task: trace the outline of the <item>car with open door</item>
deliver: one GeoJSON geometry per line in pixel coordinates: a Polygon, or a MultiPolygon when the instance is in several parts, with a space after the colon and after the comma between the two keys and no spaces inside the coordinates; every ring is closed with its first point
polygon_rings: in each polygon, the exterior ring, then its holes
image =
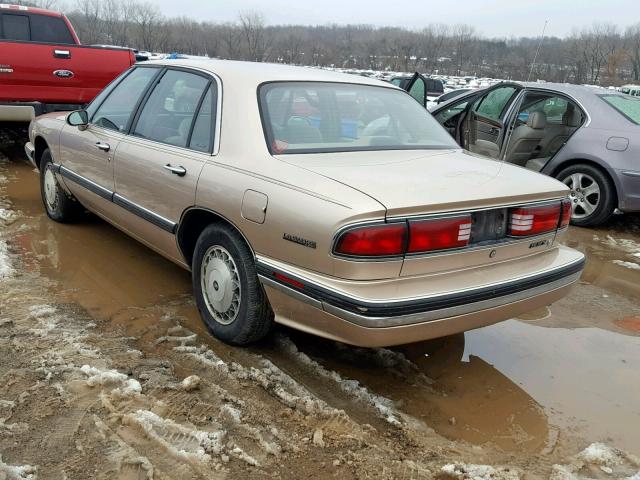
{"type": "Polygon", "coordinates": [[[569,188],[554,179],[464,152],[426,110],[396,86],[369,78],[307,68],[244,62],[180,59],[143,62],[119,77],[83,111],[44,114],[31,123],[26,153],[39,172],[43,206],[50,219],[63,223],[81,219],[84,207],[191,272],[195,300],[202,319],[216,337],[240,346],[258,340],[268,333],[273,321],[342,342],[368,347],[409,343],[481,327],[547,305],[563,297],[580,276],[584,263],[583,254],[560,244],[569,222],[569,188]]]}
{"type": "MultiPolygon", "coordinates": [[[[637,161],[640,155],[640,99],[605,89],[565,84],[504,82],[484,90],[467,92],[432,109],[431,113],[461,146],[468,151],[555,177],[570,187],[572,203],[572,223],[581,226],[595,226],[604,222],[618,209],[623,212],[640,211],[640,166],[637,161]]],[[[417,80],[406,88],[417,100],[423,88],[417,80]]]]}

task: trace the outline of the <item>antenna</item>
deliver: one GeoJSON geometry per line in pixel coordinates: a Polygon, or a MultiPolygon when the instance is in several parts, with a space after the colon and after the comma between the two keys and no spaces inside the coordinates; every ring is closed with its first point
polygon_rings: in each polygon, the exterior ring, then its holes
{"type": "Polygon", "coordinates": [[[545,20],[541,38],[536,51],[530,70],[527,80],[527,82],[529,82],[536,62],[540,49],[544,39],[546,28],[547,28],[548,20],[545,20]]]}

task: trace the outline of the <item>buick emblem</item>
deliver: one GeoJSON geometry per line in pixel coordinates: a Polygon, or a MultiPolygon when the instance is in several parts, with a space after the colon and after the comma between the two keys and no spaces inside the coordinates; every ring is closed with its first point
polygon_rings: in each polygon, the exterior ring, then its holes
{"type": "Polygon", "coordinates": [[[75,75],[74,74],[72,71],[68,70],[57,70],[53,72],[53,76],[54,75],[60,78],[71,78],[75,75]]]}
{"type": "Polygon", "coordinates": [[[495,251],[497,250],[492,250],[489,255],[490,258],[494,258],[495,257],[497,252],[495,251]]]}

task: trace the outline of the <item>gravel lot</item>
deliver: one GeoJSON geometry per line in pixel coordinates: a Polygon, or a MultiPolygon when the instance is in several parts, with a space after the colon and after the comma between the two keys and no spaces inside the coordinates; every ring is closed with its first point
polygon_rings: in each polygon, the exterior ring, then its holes
{"type": "Polygon", "coordinates": [[[20,146],[4,136],[0,158],[0,479],[86,479],[315,478],[640,479],[640,254],[640,216],[619,215],[603,229],[571,229],[567,243],[588,253],[588,265],[582,280],[569,297],[547,309],[463,335],[391,349],[357,349],[280,327],[263,344],[247,349],[231,348],[213,339],[202,325],[190,294],[190,275],[93,216],[76,225],[58,225],[47,219],[41,206],[36,172],[24,162],[20,146]]]}

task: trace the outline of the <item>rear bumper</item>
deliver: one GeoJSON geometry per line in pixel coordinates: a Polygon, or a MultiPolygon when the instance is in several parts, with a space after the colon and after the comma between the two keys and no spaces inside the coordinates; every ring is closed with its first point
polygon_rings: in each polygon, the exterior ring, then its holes
{"type": "MultiPolygon", "coordinates": [[[[399,345],[453,334],[505,320],[534,309],[548,305],[563,297],[579,278],[584,267],[584,255],[565,248],[571,255],[560,255],[555,265],[519,278],[507,279],[501,282],[455,291],[423,296],[419,298],[377,301],[367,300],[353,296],[344,291],[329,290],[324,286],[316,283],[263,261],[258,262],[259,275],[276,315],[276,321],[304,331],[347,343],[367,347],[399,345]],[[282,275],[295,281],[287,283],[281,281],[282,275]],[[304,284],[300,289],[295,283],[304,284]]],[[[466,275],[463,271],[453,275],[466,275]]]]}
{"type": "Polygon", "coordinates": [[[33,106],[29,105],[13,104],[15,105],[4,104],[0,104],[0,121],[5,122],[30,122],[36,115],[33,106]]]}
{"type": "Polygon", "coordinates": [[[47,113],[57,111],[71,111],[81,109],[83,105],[79,104],[48,104],[40,102],[0,102],[0,122],[29,122],[37,116],[47,113]]]}
{"type": "Polygon", "coordinates": [[[640,171],[634,171],[626,169],[628,170],[615,170],[620,183],[621,196],[619,203],[620,209],[626,212],[633,212],[640,211],[640,171]]]}

